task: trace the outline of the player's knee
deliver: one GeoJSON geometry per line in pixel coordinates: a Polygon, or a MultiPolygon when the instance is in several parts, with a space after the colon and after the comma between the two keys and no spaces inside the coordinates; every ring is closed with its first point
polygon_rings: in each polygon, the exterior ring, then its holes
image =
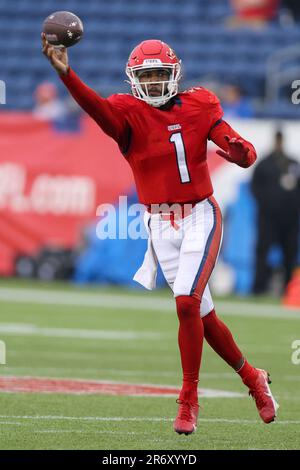
{"type": "Polygon", "coordinates": [[[182,295],[176,297],[176,302],[177,312],[179,319],[183,318],[192,317],[196,315],[199,315],[200,301],[197,297],[188,295],[182,295]]]}

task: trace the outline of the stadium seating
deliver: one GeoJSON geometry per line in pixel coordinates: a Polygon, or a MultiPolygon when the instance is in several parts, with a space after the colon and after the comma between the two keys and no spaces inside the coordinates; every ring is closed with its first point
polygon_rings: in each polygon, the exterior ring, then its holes
{"type": "MultiPolygon", "coordinates": [[[[104,0],[100,1],[88,0],[63,0],[45,0],[38,2],[31,0],[1,0],[0,5],[0,27],[1,31],[0,52],[3,59],[0,79],[6,80],[8,92],[7,108],[31,109],[33,102],[33,93],[36,86],[43,80],[57,80],[41,54],[40,39],[41,26],[44,18],[53,11],[63,9],[73,11],[82,18],[85,28],[85,39],[69,51],[73,67],[94,87],[102,90],[105,94],[126,90],[124,83],[124,66],[129,52],[136,43],[146,38],[158,37],[170,43],[182,58],[185,65],[185,78],[188,82],[201,83],[201,80],[210,80],[233,81],[241,86],[246,95],[252,98],[264,97],[264,90],[267,58],[277,49],[300,42],[300,29],[299,25],[281,26],[273,24],[261,30],[241,29],[228,29],[224,20],[231,14],[228,0],[191,0],[187,2],[176,0],[153,1],[139,0],[104,0]]],[[[283,107],[281,102],[267,108],[259,115],[280,117],[283,107]]],[[[283,117],[296,117],[299,113],[297,107],[289,106],[284,108],[283,117]]]]}

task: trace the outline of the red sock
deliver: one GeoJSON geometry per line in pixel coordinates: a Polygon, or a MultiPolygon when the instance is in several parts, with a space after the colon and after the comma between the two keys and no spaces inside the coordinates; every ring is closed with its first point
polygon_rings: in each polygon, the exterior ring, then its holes
{"type": "Polygon", "coordinates": [[[235,342],[229,328],[219,319],[214,310],[213,310],[202,319],[204,327],[204,337],[209,344],[221,358],[222,358],[243,377],[244,372],[249,374],[251,368],[254,369],[244,358],[242,353],[235,342]]]}
{"type": "Polygon", "coordinates": [[[247,360],[245,359],[243,364],[241,368],[240,369],[236,371],[240,376],[245,384],[249,386],[251,386],[252,381],[256,379],[257,375],[257,371],[253,366],[249,364],[247,360]]]}
{"type": "Polygon", "coordinates": [[[180,395],[180,399],[188,399],[198,403],[197,388],[199,377],[199,372],[201,361],[203,341],[203,324],[199,313],[200,307],[200,300],[195,297],[189,296],[178,296],[176,299],[177,313],[179,320],[178,342],[180,351],[183,374],[183,386],[180,395]]]}

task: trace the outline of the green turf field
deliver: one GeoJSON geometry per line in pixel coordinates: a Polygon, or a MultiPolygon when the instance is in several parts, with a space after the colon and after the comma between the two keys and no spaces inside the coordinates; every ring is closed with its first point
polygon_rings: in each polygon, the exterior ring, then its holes
{"type": "MultiPolygon", "coordinates": [[[[179,436],[173,432],[172,425],[177,409],[175,398],[35,393],[0,393],[0,449],[7,449],[203,449],[300,449],[300,366],[292,363],[292,342],[300,338],[300,311],[283,310],[274,299],[229,299],[216,299],[217,311],[231,329],[249,361],[270,371],[273,382],[272,390],[280,405],[277,422],[266,426],[260,421],[253,401],[249,398],[238,376],[206,346],[203,354],[201,388],[244,393],[240,398],[202,398],[197,432],[191,436],[179,436]]],[[[115,289],[87,289],[61,285],[49,285],[0,281],[0,339],[6,342],[8,364],[0,366],[1,376],[18,376],[89,379],[140,384],[154,384],[180,386],[180,363],[177,345],[177,321],[172,298],[168,292],[134,292],[115,289]]]]}

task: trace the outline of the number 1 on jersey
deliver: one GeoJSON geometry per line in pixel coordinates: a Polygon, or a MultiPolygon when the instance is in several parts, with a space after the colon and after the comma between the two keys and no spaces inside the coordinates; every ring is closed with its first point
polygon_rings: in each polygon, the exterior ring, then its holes
{"type": "Polygon", "coordinates": [[[184,143],[182,138],[182,134],[179,132],[171,135],[170,140],[175,146],[177,162],[178,167],[181,181],[181,183],[185,183],[190,182],[190,177],[189,172],[187,167],[185,150],[184,143]]]}

